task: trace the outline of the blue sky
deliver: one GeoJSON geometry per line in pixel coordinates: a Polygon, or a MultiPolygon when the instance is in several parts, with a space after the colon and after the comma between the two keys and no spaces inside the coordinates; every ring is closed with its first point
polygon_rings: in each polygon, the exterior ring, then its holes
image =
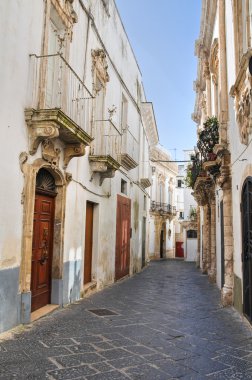
{"type": "Polygon", "coordinates": [[[201,0],[116,0],[117,6],[138,62],[143,76],[143,81],[147,100],[153,102],[159,134],[160,142],[163,146],[170,150],[174,159],[175,151],[171,149],[176,148],[176,158],[183,159],[183,149],[193,148],[196,142],[196,124],[190,119],[194,108],[195,95],[193,89],[193,82],[196,78],[196,70],[197,62],[194,56],[194,43],[199,35],[201,8],[201,0]]]}

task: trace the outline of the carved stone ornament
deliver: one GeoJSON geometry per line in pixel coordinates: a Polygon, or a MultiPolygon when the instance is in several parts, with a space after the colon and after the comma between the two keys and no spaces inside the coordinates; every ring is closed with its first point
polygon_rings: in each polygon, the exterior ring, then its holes
{"type": "Polygon", "coordinates": [[[19,163],[21,171],[24,172],[24,164],[27,162],[28,158],[28,154],[25,152],[21,152],[19,156],[19,163]]]}
{"type": "Polygon", "coordinates": [[[78,17],[73,7],[73,4],[74,0],[52,0],[52,3],[65,24],[68,28],[71,28],[72,24],[78,22],[78,17]]]}
{"type": "Polygon", "coordinates": [[[210,53],[210,63],[209,67],[212,74],[212,78],[215,84],[217,85],[218,81],[219,61],[219,45],[218,40],[219,39],[215,38],[212,45],[210,53]]]}
{"type": "Polygon", "coordinates": [[[206,61],[204,63],[204,72],[203,74],[205,79],[210,79],[210,74],[209,63],[210,62],[206,61]]]}
{"type": "Polygon", "coordinates": [[[239,128],[240,136],[241,143],[247,145],[251,131],[252,123],[251,113],[252,89],[252,79],[249,73],[248,68],[248,64],[249,60],[252,55],[252,49],[250,49],[241,57],[240,67],[237,76],[235,84],[231,88],[230,95],[235,98],[235,102],[236,120],[239,128]]]}
{"type": "Polygon", "coordinates": [[[68,185],[72,180],[72,173],[66,172],[65,174],[65,178],[68,185]]]}
{"type": "MultiPolygon", "coordinates": [[[[106,59],[106,55],[103,49],[95,49],[97,50],[92,50],[92,56],[93,68],[94,82],[96,87],[96,82],[97,76],[99,79],[102,83],[104,85],[109,81],[108,66],[106,59]]],[[[95,91],[99,92],[100,88],[99,88],[95,88],[95,91]]]]}
{"type": "Polygon", "coordinates": [[[54,147],[54,146],[53,142],[49,139],[45,139],[42,143],[42,157],[51,164],[52,167],[57,167],[59,164],[60,153],[60,149],[54,147]]]}
{"type": "Polygon", "coordinates": [[[29,154],[34,155],[37,151],[39,144],[45,139],[51,139],[59,136],[59,128],[56,122],[51,121],[51,122],[41,119],[43,120],[37,120],[36,116],[33,120],[33,113],[34,113],[32,109],[25,111],[25,115],[26,121],[28,127],[29,139],[29,154]]]}
{"type": "Polygon", "coordinates": [[[85,153],[85,145],[81,143],[77,144],[67,144],[64,150],[64,168],[66,168],[68,164],[73,157],[79,157],[84,155],[85,153]]]}
{"type": "Polygon", "coordinates": [[[252,95],[252,91],[250,87],[247,87],[241,94],[239,98],[237,97],[236,102],[235,100],[236,116],[236,120],[238,124],[240,133],[240,138],[242,143],[247,145],[248,143],[248,137],[251,130],[252,125],[251,108],[252,95]]]}

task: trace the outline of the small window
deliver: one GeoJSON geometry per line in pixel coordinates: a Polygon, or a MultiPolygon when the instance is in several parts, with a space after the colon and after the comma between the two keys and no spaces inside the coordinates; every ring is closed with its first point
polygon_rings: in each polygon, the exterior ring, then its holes
{"type": "Polygon", "coordinates": [[[198,238],[197,237],[197,231],[195,230],[188,230],[187,233],[187,238],[194,239],[198,238]]]}
{"type": "Polygon", "coordinates": [[[178,188],[181,188],[182,186],[183,181],[179,179],[177,184],[178,188]]]}
{"type": "Polygon", "coordinates": [[[179,217],[180,219],[184,219],[184,212],[179,212],[179,217]]]}
{"type": "Polygon", "coordinates": [[[127,195],[127,182],[125,180],[121,179],[121,193],[122,193],[126,195],[127,195]]]}
{"type": "Polygon", "coordinates": [[[144,196],[144,211],[146,211],[146,207],[147,199],[145,195],[144,196]]]}

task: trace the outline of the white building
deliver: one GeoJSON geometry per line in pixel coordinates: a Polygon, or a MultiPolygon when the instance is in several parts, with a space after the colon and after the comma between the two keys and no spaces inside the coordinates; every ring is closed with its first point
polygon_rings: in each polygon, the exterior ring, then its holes
{"type": "Polygon", "coordinates": [[[245,0],[226,1],[222,0],[203,0],[200,34],[196,44],[196,54],[198,58],[198,74],[195,82],[196,100],[193,118],[198,127],[200,155],[196,157],[192,172],[194,193],[200,207],[199,217],[200,221],[199,227],[200,237],[198,251],[203,272],[208,274],[211,281],[216,282],[221,291],[221,297],[223,305],[233,305],[252,322],[252,281],[251,226],[252,204],[251,199],[252,179],[252,144],[251,121],[252,83],[251,79],[252,55],[252,27],[251,23],[252,15],[252,6],[251,1],[245,0]]]}
{"type": "Polygon", "coordinates": [[[114,1],[70,0],[29,0],[25,1],[12,0],[0,3],[0,43],[2,51],[1,70],[1,115],[3,139],[0,176],[1,180],[0,205],[2,224],[0,231],[0,332],[20,323],[30,322],[31,312],[48,304],[64,305],[73,302],[90,289],[99,289],[126,275],[139,271],[148,256],[147,247],[149,195],[147,188],[151,183],[149,159],[149,145],[144,124],[148,122],[141,113],[141,105],[145,100],[140,71],[120,18],[114,1]]]}
{"type": "Polygon", "coordinates": [[[151,197],[150,212],[150,224],[149,231],[150,235],[149,242],[149,255],[151,259],[164,258],[174,258],[175,252],[175,226],[174,221],[176,217],[175,188],[176,177],[178,168],[176,163],[168,162],[172,160],[170,153],[158,143],[158,135],[156,134],[156,138],[151,141],[151,153],[152,175],[151,197]]]}
{"type": "Polygon", "coordinates": [[[192,194],[192,189],[187,186],[186,180],[187,172],[187,168],[191,161],[191,157],[195,152],[191,150],[184,150],[184,163],[180,163],[178,166],[178,174],[176,180],[176,189],[175,193],[176,195],[177,211],[176,230],[175,237],[176,245],[175,256],[179,258],[183,258],[187,261],[196,261],[197,257],[197,234],[196,211],[197,204],[192,194]]]}

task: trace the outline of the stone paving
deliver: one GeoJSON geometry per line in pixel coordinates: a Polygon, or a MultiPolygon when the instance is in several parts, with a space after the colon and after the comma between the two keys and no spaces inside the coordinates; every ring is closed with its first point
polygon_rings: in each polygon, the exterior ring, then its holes
{"type": "Polygon", "coordinates": [[[14,339],[5,341],[0,344],[0,379],[47,379],[56,380],[71,379],[104,380],[141,379],[150,380],[187,379],[222,379],[252,379],[252,330],[249,324],[243,320],[233,308],[222,308],[219,302],[220,298],[219,290],[208,282],[207,276],[201,274],[194,264],[178,261],[165,260],[151,263],[145,270],[130,279],[124,280],[69,307],[58,310],[52,314],[34,323],[22,333],[16,335],[14,339]],[[110,315],[100,317],[89,310],[106,309],[110,311],[110,315]]]}

